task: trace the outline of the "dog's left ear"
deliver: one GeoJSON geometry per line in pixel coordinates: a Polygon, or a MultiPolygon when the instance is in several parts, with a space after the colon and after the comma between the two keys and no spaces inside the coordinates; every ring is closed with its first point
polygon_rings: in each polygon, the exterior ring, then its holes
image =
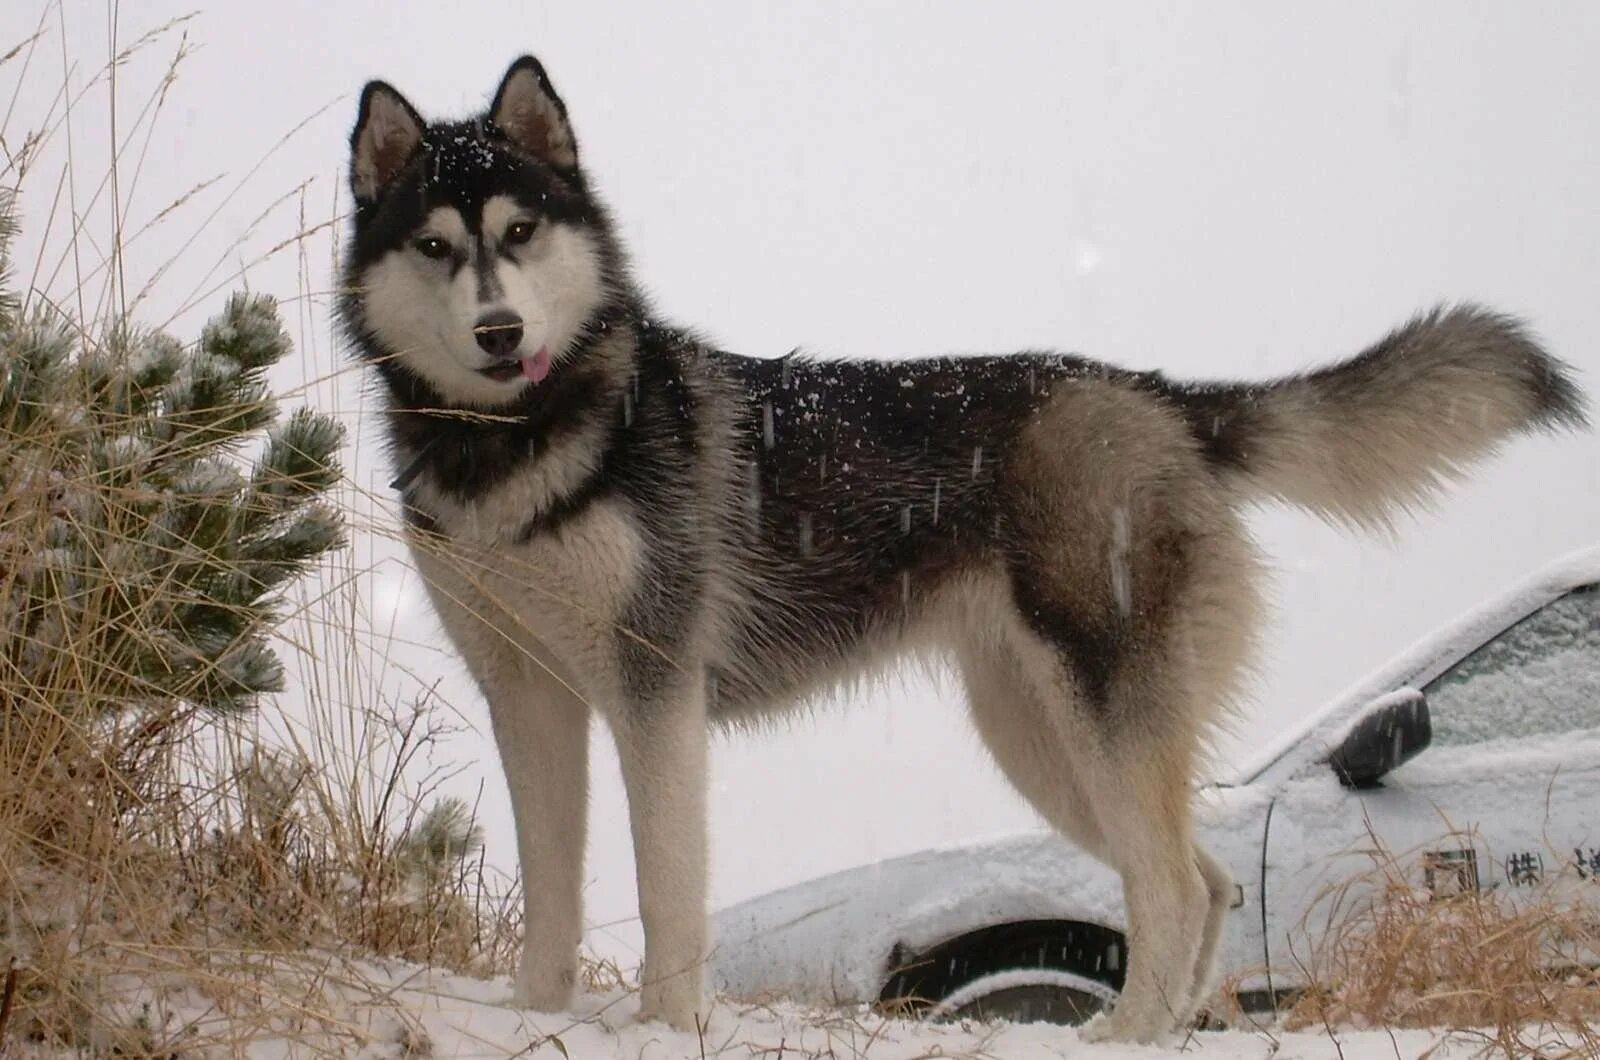
{"type": "Polygon", "coordinates": [[[574,172],[578,165],[576,141],[567,118],[566,107],[554,90],[542,65],[533,56],[523,56],[512,64],[499,86],[490,109],[490,121],[504,132],[517,147],[561,172],[574,172]]]}

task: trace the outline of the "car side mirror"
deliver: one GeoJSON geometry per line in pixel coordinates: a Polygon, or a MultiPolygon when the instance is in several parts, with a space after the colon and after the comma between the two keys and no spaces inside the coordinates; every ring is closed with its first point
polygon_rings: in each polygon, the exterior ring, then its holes
{"type": "Polygon", "coordinates": [[[1431,742],[1431,721],[1426,698],[1420,690],[1405,688],[1383,697],[1371,703],[1330,756],[1329,763],[1344,786],[1354,789],[1365,789],[1377,786],[1381,778],[1395,768],[1422,752],[1431,742]]]}

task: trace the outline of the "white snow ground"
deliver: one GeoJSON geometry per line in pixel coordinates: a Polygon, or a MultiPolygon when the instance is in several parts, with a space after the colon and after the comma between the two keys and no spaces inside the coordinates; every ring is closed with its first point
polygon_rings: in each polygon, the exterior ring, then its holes
{"type": "MultiPolygon", "coordinates": [[[[926,1057],[978,1057],[1014,1060],[1071,1057],[1111,1060],[1164,1057],[1296,1060],[1363,1060],[1424,1055],[1440,1057],[1473,1055],[1483,1043],[1469,1034],[1429,1030],[1375,1030],[1328,1033],[1284,1032],[1265,1027],[1254,1031],[1203,1032],[1159,1046],[1083,1042],[1075,1029],[1046,1025],[934,1024],[882,1019],[862,1009],[821,1012],[785,1003],[766,1006],[718,1000],[702,1035],[637,1020],[637,996],[621,993],[582,996],[573,1013],[548,1015],[515,1010],[501,1004],[509,989],[507,980],[482,981],[411,967],[392,965],[362,969],[377,988],[378,1004],[353,999],[339,1034],[347,1044],[340,1052],[371,1056],[504,1059],[512,1056],[670,1060],[705,1057],[907,1060],[926,1057]]],[[[302,1055],[318,1042],[287,1039],[258,1041],[249,1051],[256,1058],[302,1055]]]]}

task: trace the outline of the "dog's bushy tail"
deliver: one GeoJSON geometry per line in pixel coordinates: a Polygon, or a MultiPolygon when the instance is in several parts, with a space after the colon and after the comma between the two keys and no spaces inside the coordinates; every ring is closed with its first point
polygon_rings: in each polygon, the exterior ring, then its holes
{"type": "Polygon", "coordinates": [[[1387,528],[1396,512],[1420,505],[1514,434],[1586,426],[1586,403],[1567,366],[1541,348],[1518,320],[1472,305],[1437,308],[1413,319],[1350,360],[1312,372],[1258,385],[1205,384],[1164,387],[1167,396],[1183,411],[1203,451],[1222,476],[1250,494],[1263,494],[1365,527],[1387,528]]]}

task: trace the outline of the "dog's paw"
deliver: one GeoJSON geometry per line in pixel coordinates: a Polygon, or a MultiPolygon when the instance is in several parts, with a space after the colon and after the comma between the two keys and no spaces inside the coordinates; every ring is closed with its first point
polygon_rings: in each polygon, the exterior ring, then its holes
{"type": "Polygon", "coordinates": [[[694,1031],[702,1026],[707,1008],[698,982],[693,976],[680,976],[658,983],[648,983],[641,988],[639,1017],[640,1021],[660,1021],[678,1031],[694,1031]]]}
{"type": "Polygon", "coordinates": [[[1160,1044],[1168,1035],[1171,1029],[1165,1026],[1130,1026],[1130,1020],[1118,1020],[1115,1010],[1109,1014],[1103,1012],[1095,1015],[1079,1029],[1079,1036],[1082,1041],[1093,1043],[1115,1042],[1145,1044],[1160,1044]]]}
{"type": "Polygon", "coordinates": [[[1080,1039],[1085,1042],[1098,1043],[1117,1040],[1108,1015],[1102,1012],[1094,1015],[1078,1029],[1080,1039]]]}
{"type": "Polygon", "coordinates": [[[555,962],[523,960],[513,984],[510,1002],[511,1007],[530,1009],[542,1012],[560,1012],[570,1008],[573,998],[577,972],[575,960],[570,967],[555,962]]]}

